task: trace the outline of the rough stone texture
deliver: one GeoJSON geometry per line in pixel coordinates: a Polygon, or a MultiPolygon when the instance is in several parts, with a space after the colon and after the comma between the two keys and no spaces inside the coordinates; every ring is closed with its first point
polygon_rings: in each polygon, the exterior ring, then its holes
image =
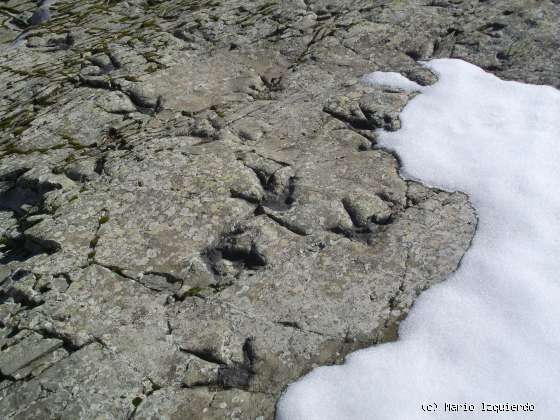
{"type": "Polygon", "coordinates": [[[348,352],[396,338],[396,330],[420,292],[455,271],[474,233],[477,218],[465,195],[437,190],[400,179],[398,158],[375,147],[375,129],[399,130],[398,114],[412,95],[363,85],[360,76],[376,70],[397,71],[424,85],[437,79],[416,61],[438,56],[467,59],[505,78],[560,86],[558,1],[495,0],[403,1],[194,1],[58,1],[40,8],[32,1],[8,0],[0,4],[0,77],[3,88],[0,103],[0,417],[14,419],[272,419],[275,403],[285,386],[318,365],[340,363],[348,352]]]}

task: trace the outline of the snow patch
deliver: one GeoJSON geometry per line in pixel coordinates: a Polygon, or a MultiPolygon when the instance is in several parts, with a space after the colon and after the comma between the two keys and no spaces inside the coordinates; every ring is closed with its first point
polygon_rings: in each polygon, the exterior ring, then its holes
{"type": "MultiPolygon", "coordinates": [[[[447,280],[423,293],[400,328],[398,341],[366,349],[350,355],[344,365],[318,368],[291,386],[278,405],[278,420],[345,420],[480,419],[489,418],[550,420],[560,416],[560,226],[560,91],[550,87],[503,81],[475,66],[459,60],[441,59],[425,64],[440,77],[436,84],[427,87],[406,106],[401,115],[402,129],[396,132],[380,132],[380,145],[395,150],[403,161],[402,175],[448,190],[460,190],[468,193],[479,214],[479,225],[471,248],[466,254],[458,271],[447,280]],[[482,404],[534,404],[534,411],[503,412],[499,414],[482,411],[482,404]],[[445,402],[474,404],[476,411],[452,413],[445,410],[445,402]],[[437,403],[436,412],[424,412],[422,406],[437,403]]],[[[397,86],[411,86],[395,75],[375,73],[366,77],[370,83],[397,86]]]]}
{"type": "Polygon", "coordinates": [[[366,83],[376,85],[380,85],[394,88],[398,88],[407,91],[421,91],[425,88],[417,83],[412,81],[400,74],[395,72],[381,72],[377,71],[366,75],[361,79],[366,83]]]}

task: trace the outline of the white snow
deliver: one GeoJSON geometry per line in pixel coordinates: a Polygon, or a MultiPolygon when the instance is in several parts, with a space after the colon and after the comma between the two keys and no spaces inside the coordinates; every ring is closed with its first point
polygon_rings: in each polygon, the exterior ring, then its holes
{"type": "MultiPolygon", "coordinates": [[[[395,150],[403,158],[403,175],[449,190],[460,190],[468,193],[478,212],[480,222],[471,248],[466,254],[458,271],[447,280],[423,293],[400,328],[398,341],[366,349],[350,355],[344,365],[318,368],[290,387],[278,406],[278,420],[344,420],[483,419],[487,418],[552,420],[560,417],[560,91],[553,88],[503,81],[473,65],[457,60],[443,59],[425,64],[439,75],[439,82],[422,90],[401,113],[402,129],[394,133],[380,132],[381,145],[395,150]],[[534,403],[534,412],[481,412],[482,404],[534,403]],[[475,404],[475,412],[444,412],[444,402],[475,404]],[[428,403],[437,404],[437,412],[421,411],[428,403]]],[[[406,86],[400,78],[378,75],[366,79],[373,83],[399,87],[406,86]]]]}
{"type": "Polygon", "coordinates": [[[392,87],[399,88],[406,91],[420,91],[424,88],[417,83],[410,80],[399,73],[393,72],[383,72],[377,71],[372,73],[368,74],[363,77],[363,81],[370,84],[375,85],[379,85],[392,87]]]}

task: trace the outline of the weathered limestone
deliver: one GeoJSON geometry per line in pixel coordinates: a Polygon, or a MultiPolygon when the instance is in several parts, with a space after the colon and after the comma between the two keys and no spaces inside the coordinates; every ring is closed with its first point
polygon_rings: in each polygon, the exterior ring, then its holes
{"type": "Polygon", "coordinates": [[[300,1],[82,1],[59,0],[49,6],[49,20],[28,22],[37,8],[36,3],[10,0],[0,7],[0,78],[3,89],[0,106],[0,417],[15,419],[92,419],[96,418],[181,419],[273,419],[275,402],[286,385],[316,366],[341,362],[350,351],[398,338],[396,330],[420,292],[449,276],[457,267],[476,229],[476,215],[465,194],[432,189],[400,178],[398,157],[375,147],[376,129],[399,130],[401,110],[414,94],[364,85],[360,76],[376,70],[398,71],[425,86],[437,78],[417,62],[432,57],[457,57],[472,61],[505,78],[560,86],[558,22],[559,6],[552,1],[300,1]]]}

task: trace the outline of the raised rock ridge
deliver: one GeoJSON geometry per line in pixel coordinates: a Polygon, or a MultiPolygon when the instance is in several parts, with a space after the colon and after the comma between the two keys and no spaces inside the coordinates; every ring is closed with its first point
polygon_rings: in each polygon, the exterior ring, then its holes
{"type": "Polygon", "coordinates": [[[472,61],[506,78],[560,86],[558,21],[560,9],[557,1],[238,1],[56,1],[39,7],[31,1],[9,0],[0,5],[1,83],[0,122],[0,417],[12,419],[123,419],[273,419],[275,403],[285,386],[318,365],[338,363],[352,350],[395,339],[397,328],[419,293],[455,271],[475,232],[476,214],[465,195],[435,190],[398,177],[398,158],[375,147],[375,129],[398,130],[398,115],[411,96],[404,92],[369,87],[360,82],[361,75],[377,70],[398,71],[421,84],[433,83],[436,77],[416,61],[433,57],[457,57],[472,61]]]}

